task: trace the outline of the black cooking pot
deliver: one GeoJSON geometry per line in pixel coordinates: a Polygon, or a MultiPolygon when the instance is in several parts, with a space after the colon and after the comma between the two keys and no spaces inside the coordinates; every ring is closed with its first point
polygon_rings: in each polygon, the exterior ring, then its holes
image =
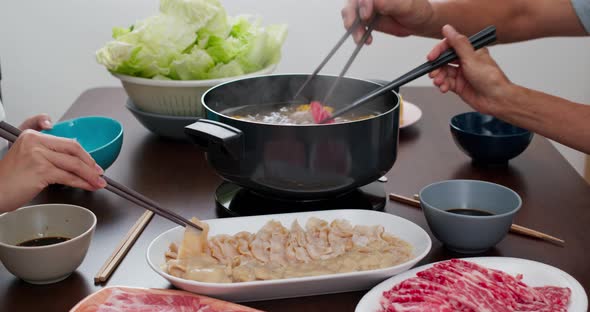
{"type": "MultiPolygon", "coordinates": [[[[289,103],[308,75],[269,75],[231,81],[212,88],[203,95],[202,103],[206,111],[206,119],[201,119],[185,128],[185,132],[196,144],[205,149],[209,163],[224,179],[268,196],[296,199],[313,199],[328,198],[373,182],[390,170],[396,160],[399,124],[399,98],[397,93],[389,92],[366,104],[362,109],[371,111],[375,116],[362,120],[330,124],[294,125],[272,124],[249,121],[230,117],[231,111],[244,106],[260,106],[281,103],[289,103]]],[[[381,86],[373,82],[351,78],[342,78],[328,105],[336,109],[381,86]]],[[[321,98],[336,77],[319,75],[304,90],[302,97],[309,99],[321,98]]]]}

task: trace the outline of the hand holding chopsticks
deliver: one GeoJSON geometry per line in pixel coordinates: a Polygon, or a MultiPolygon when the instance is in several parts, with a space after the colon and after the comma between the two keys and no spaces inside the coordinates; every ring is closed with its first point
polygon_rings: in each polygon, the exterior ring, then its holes
{"type": "MultiPolygon", "coordinates": [[[[159,204],[111,179],[106,176],[102,176],[107,183],[106,189],[140,206],[183,226],[191,226],[198,230],[202,231],[202,228],[188,220],[169,210],[162,208],[159,204]]],[[[0,121],[0,136],[12,143],[14,143],[20,135],[22,131],[19,129],[3,121],[0,121]]]]}
{"type": "MultiPolygon", "coordinates": [[[[347,112],[360,106],[385,93],[396,89],[422,76],[451,62],[455,61],[458,57],[455,51],[451,49],[449,49],[433,61],[427,62],[411,70],[402,76],[356,100],[351,104],[337,110],[329,117],[319,123],[325,123],[347,112]]],[[[481,48],[496,41],[496,28],[493,26],[489,26],[476,34],[470,37],[469,40],[475,50],[476,50],[481,48]]]]}
{"type": "MultiPolygon", "coordinates": [[[[565,241],[547,234],[534,230],[516,224],[512,224],[510,228],[511,232],[527,236],[544,240],[561,245],[565,244],[565,241]]],[[[391,193],[389,195],[389,199],[412,206],[417,208],[421,208],[421,206],[418,195],[416,194],[411,198],[391,193]]]]}

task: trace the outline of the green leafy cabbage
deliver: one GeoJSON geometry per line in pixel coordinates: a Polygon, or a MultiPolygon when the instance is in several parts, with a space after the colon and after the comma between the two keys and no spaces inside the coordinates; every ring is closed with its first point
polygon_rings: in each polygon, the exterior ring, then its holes
{"type": "Polygon", "coordinates": [[[235,76],[255,72],[280,61],[281,48],[287,34],[287,25],[271,25],[263,27],[259,18],[254,18],[247,16],[228,17],[225,10],[217,0],[161,0],[159,15],[149,17],[136,23],[130,27],[114,27],[112,31],[113,39],[96,52],[97,61],[112,72],[145,78],[183,80],[210,79],[235,76]]]}

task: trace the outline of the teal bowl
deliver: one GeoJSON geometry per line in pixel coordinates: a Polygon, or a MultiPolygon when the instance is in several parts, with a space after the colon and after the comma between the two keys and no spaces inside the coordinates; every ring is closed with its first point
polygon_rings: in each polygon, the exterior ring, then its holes
{"type": "Polygon", "coordinates": [[[52,129],[41,131],[44,133],[60,137],[74,139],[91,155],[99,166],[105,170],[112,165],[119,155],[122,146],[123,138],[123,126],[117,121],[108,117],[96,116],[87,116],[64,121],[54,125],[52,129]]]}

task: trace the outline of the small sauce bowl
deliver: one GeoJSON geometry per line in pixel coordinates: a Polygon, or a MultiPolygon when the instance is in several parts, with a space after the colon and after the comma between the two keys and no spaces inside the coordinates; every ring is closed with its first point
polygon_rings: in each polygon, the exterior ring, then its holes
{"type": "Polygon", "coordinates": [[[84,259],[91,242],[97,221],[96,216],[88,209],[78,206],[62,204],[45,204],[25,207],[0,215],[0,259],[8,271],[27,282],[34,284],[48,284],[58,282],[66,278],[80,266],[84,259]],[[18,245],[24,242],[42,237],[64,237],[69,239],[63,242],[45,246],[25,247],[18,245]]]}
{"type": "Polygon", "coordinates": [[[482,114],[478,112],[467,112],[452,117],[450,121],[450,130],[457,146],[466,154],[472,158],[474,164],[479,165],[507,165],[509,160],[518,156],[528,147],[533,137],[533,133],[527,130],[508,123],[489,115],[482,114]]]}
{"type": "Polygon", "coordinates": [[[456,252],[468,254],[481,253],[494,246],[506,236],[512,224],[514,216],[520,209],[522,201],[519,195],[512,190],[498,184],[475,180],[447,180],[428,185],[420,191],[420,202],[429,227],[436,238],[444,244],[446,248],[456,252]],[[492,215],[468,215],[448,212],[452,209],[473,209],[490,213],[492,215]]]}

